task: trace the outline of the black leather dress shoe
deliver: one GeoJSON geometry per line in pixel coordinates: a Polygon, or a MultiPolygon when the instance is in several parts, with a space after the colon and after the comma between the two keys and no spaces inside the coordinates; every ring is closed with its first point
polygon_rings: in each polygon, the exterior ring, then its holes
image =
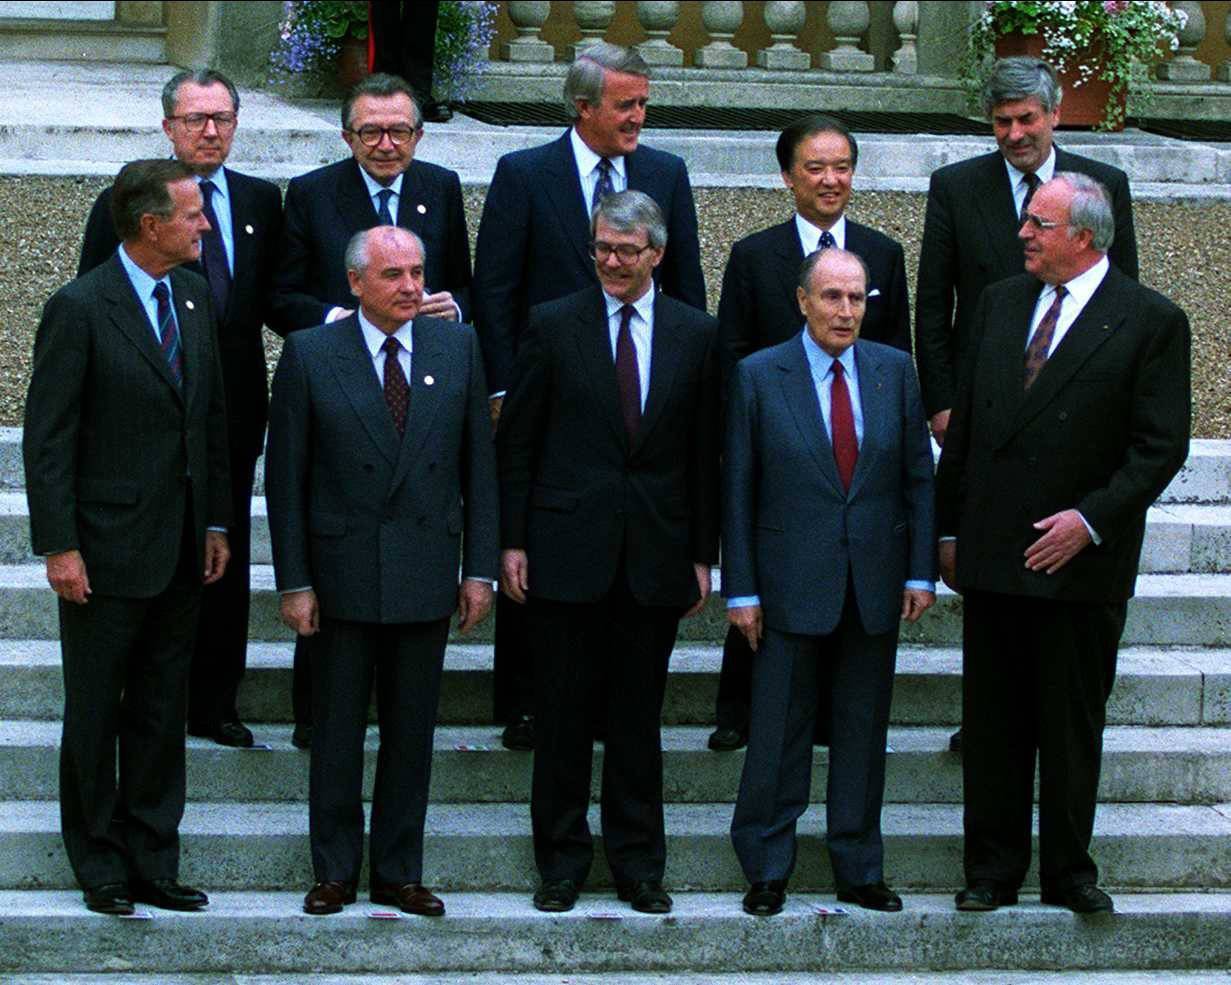
{"type": "Polygon", "coordinates": [[[949,749],[951,752],[961,754],[963,746],[963,733],[960,728],[949,737],[949,749]]]}
{"type": "Polygon", "coordinates": [[[505,748],[515,751],[533,751],[535,746],[535,721],[533,715],[521,715],[514,721],[509,723],[503,731],[501,738],[502,744],[505,748]]]}
{"type": "Polygon", "coordinates": [[[785,903],[785,881],[754,882],[743,897],[742,904],[744,912],[757,916],[770,916],[780,913],[785,903]]]}
{"type": "Polygon", "coordinates": [[[254,735],[247,727],[237,720],[229,720],[221,722],[212,737],[217,744],[235,748],[251,748],[254,744],[254,735]]]}
{"type": "Polygon", "coordinates": [[[747,745],[747,735],[742,731],[736,728],[718,727],[711,734],[708,739],[708,748],[713,751],[735,751],[747,745]]]}
{"type": "Polygon", "coordinates": [[[291,741],[293,746],[301,750],[310,750],[311,746],[313,729],[312,725],[303,723],[294,725],[291,741]]]}
{"type": "Polygon", "coordinates": [[[134,881],[131,885],[132,898],[134,902],[144,903],[162,909],[180,911],[192,911],[199,910],[209,904],[208,896],[203,892],[192,887],[182,885],[171,879],[156,879],[147,881],[134,881]]]}
{"type": "Polygon", "coordinates": [[[617,896],[620,901],[630,903],[634,911],[651,914],[665,914],[671,912],[673,905],[672,897],[663,889],[661,882],[655,881],[638,881],[617,886],[617,896]]]}
{"type": "Polygon", "coordinates": [[[995,910],[1002,906],[1015,905],[1018,901],[1017,891],[998,887],[990,882],[975,882],[955,895],[956,910],[970,912],[983,912],[995,910]]]}
{"type": "Polygon", "coordinates": [[[904,906],[900,897],[882,881],[877,883],[839,889],[836,894],[838,901],[852,903],[866,909],[884,912],[900,912],[904,906]]]}
{"type": "Polygon", "coordinates": [[[577,886],[570,880],[545,880],[534,894],[533,902],[536,909],[545,912],[565,912],[571,910],[575,905],[579,894],[577,886]]]}
{"type": "Polygon", "coordinates": [[[400,885],[373,885],[370,890],[370,899],[372,903],[395,906],[407,913],[422,916],[443,916],[445,912],[445,903],[429,890],[417,882],[400,885]]]}
{"type": "Polygon", "coordinates": [[[327,915],[340,912],[344,905],[356,902],[356,888],[354,883],[333,881],[315,883],[305,896],[303,907],[304,912],[311,915],[327,915]]]}
{"type": "Polygon", "coordinates": [[[91,911],[109,915],[126,916],[134,913],[134,904],[128,885],[121,883],[111,883],[85,889],[83,895],[85,906],[91,911]]]}
{"type": "Polygon", "coordinates": [[[1114,903],[1110,896],[1093,884],[1083,884],[1073,886],[1061,892],[1042,892],[1041,902],[1065,907],[1078,914],[1109,913],[1114,912],[1114,903]]]}

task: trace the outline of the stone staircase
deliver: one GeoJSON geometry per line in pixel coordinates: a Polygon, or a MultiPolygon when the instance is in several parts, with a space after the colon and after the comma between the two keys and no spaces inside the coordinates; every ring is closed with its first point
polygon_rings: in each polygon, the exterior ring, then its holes
{"type": "MultiPolygon", "coordinates": [[[[490,625],[447,651],[427,830],[425,879],[445,895],[447,918],[383,920],[365,899],[336,917],[309,918],[299,908],[311,876],[307,838],[307,756],[290,745],[290,641],[277,621],[263,500],[257,500],[252,641],[240,710],[265,748],[242,751],[188,739],[189,803],[182,828],[182,877],[211,891],[210,909],[197,915],[149,911],[150,919],[117,920],[85,912],[59,842],[56,778],[62,693],[54,600],[29,549],[17,430],[0,430],[0,980],[114,972],[152,982],[183,974],[277,974],[300,980],[309,973],[430,973],[434,983],[483,972],[561,976],[598,972],[659,973],[700,981],[715,975],[785,973],[802,982],[824,971],[857,973],[863,981],[897,972],[1030,972],[1209,971],[1231,968],[1231,442],[1195,441],[1188,464],[1151,512],[1137,598],[1131,603],[1118,681],[1110,703],[1095,852],[1118,913],[1089,919],[1037,903],[1033,872],[1022,905],[989,914],[956,914],[950,895],[961,883],[961,769],[946,744],[960,705],[960,598],[947,593],[904,641],[898,661],[884,818],[887,876],[907,904],[901,914],[875,914],[837,906],[823,843],[823,810],[814,806],[801,824],[800,862],[783,915],[758,921],[739,911],[743,882],[727,834],[743,753],[715,754],[705,749],[720,660],[723,613],[717,603],[683,626],[666,697],[664,730],[669,884],[677,909],[667,918],[636,914],[615,900],[601,855],[578,908],[567,915],[540,915],[529,903],[535,879],[527,810],[531,756],[504,750],[488,717],[491,680],[490,625]]],[[[827,752],[815,752],[813,801],[823,799],[827,752]]],[[[368,780],[375,765],[375,728],[368,740],[368,780]]]]}

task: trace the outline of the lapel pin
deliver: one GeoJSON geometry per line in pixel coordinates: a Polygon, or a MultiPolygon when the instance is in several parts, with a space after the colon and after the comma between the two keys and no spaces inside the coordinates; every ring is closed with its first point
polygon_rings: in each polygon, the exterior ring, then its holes
{"type": "Polygon", "coordinates": [[[194,310],[195,306],[192,300],[186,300],[185,305],[188,310],[194,310]]]}
{"type": "Polygon", "coordinates": [[[423,380],[425,385],[430,386],[434,384],[434,377],[430,375],[426,375],[423,380]]]}
{"type": "Polygon", "coordinates": [[[427,206],[421,203],[416,206],[417,212],[422,215],[427,213],[427,206]]]}
{"type": "Polygon", "coordinates": [[[254,228],[250,223],[245,226],[245,232],[250,235],[254,234],[254,228]]]}

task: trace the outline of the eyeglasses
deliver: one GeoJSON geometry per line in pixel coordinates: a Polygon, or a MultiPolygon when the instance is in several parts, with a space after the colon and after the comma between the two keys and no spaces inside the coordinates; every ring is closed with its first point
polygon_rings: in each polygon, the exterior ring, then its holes
{"type": "Polygon", "coordinates": [[[630,264],[636,261],[643,252],[654,247],[650,244],[639,247],[628,244],[610,244],[603,241],[590,242],[589,251],[590,256],[600,262],[605,262],[614,254],[621,264],[630,264]]]}
{"type": "Polygon", "coordinates": [[[205,129],[207,122],[212,121],[218,131],[232,130],[237,124],[237,114],[233,112],[206,113],[193,113],[181,115],[174,115],[168,118],[180,121],[189,132],[200,132],[205,129]]]}
{"type": "Polygon", "coordinates": [[[365,125],[356,130],[347,128],[346,132],[356,135],[362,144],[369,147],[374,147],[378,145],[386,134],[395,146],[403,145],[411,141],[415,134],[421,131],[421,127],[412,127],[405,125],[398,125],[391,127],[380,127],[373,125],[365,125]]]}
{"type": "Polygon", "coordinates": [[[1030,224],[1035,230],[1049,230],[1068,226],[1072,223],[1066,222],[1044,220],[1035,214],[1027,212],[1022,215],[1022,224],[1030,224]]]}

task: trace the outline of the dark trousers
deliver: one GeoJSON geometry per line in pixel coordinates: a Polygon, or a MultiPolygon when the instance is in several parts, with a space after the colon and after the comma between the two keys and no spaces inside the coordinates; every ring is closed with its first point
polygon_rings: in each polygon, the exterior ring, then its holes
{"type": "Polygon", "coordinates": [[[350,622],[323,617],[312,647],[314,733],[311,751],[309,813],[313,870],[318,881],[357,882],[361,870],[364,822],[362,794],[365,737],[372,686],[375,680],[380,738],[371,812],[370,883],[398,885],[421,881],[424,829],[431,770],[432,746],[449,620],[426,623],[387,625],[350,622]]]}
{"type": "Polygon", "coordinates": [[[373,71],[399,75],[411,84],[421,104],[431,103],[438,3],[433,0],[373,0],[369,4],[369,20],[373,35],[373,71]]]}
{"type": "Polygon", "coordinates": [[[317,637],[307,637],[296,635],[293,655],[292,680],[292,702],[293,718],[296,725],[312,725],[312,676],[312,648],[317,637]]]}
{"type": "Polygon", "coordinates": [[[790,879],[796,857],[796,823],[808,806],[812,766],[812,744],[818,676],[831,683],[833,717],[826,799],[826,842],[837,886],[850,888],[883,880],[883,848],[880,819],[884,788],[886,745],[898,632],[869,635],[862,628],[852,586],[848,586],[845,607],[835,632],[823,637],[787,634],[766,626],[753,667],[749,742],[731,829],[733,845],[749,883],[790,879]]]}
{"type": "Polygon", "coordinates": [[[202,590],[201,613],[191,665],[188,693],[188,722],[192,732],[213,732],[222,721],[238,720],[237,698],[239,686],[245,671],[249,614],[251,544],[251,502],[256,460],[246,455],[242,457],[233,456],[230,463],[233,523],[227,528],[230,557],[224,577],[202,590]]]}
{"type": "Polygon", "coordinates": [[[192,524],[186,521],[180,561],[171,583],[155,597],[139,599],[93,594],[85,606],[59,601],[59,616],[65,698],[60,764],[61,829],[67,855],[79,885],[87,889],[111,883],[177,877],[179,856],[178,828],[185,804],[185,699],[201,591],[192,524]]]}
{"type": "Polygon", "coordinates": [[[534,661],[532,653],[527,606],[514,601],[501,592],[497,592],[493,666],[493,718],[498,723],[511,723],[521,716],[534,713],[534,661]]]}
{"type": "Polygon", "coordinates": [[[1035,758],[1039,763],[1039,814],[1040,882],[1045,891],[1062,892],[1075,885],[1097,882],[1098,871],[1090,853],[1101,761],[1105,708],[1114,681],[1118,644],[1127,614],[1125,603],[1085,604],[970,591],[964,594],[963,683],[965,875],[968,883],[986,880],[1011,890],[1020,886],[1030,863],[1035,758]]]}
{"type": "Polygon", "coordinates": [[[663,878],[666,851],[662,798],[661,715],[668,665],[682,611],[678,607],[642,606],[632,596],[621,576],[605,598],[591,603],[563,603],[531,598],[528,605],[536,656],[537,722],[531,801],[531,812],[536,864],[543,880],[569,879],[582,886],[593,862],[593,844],[588,822],[593,742],[592,704],[588,699],[596,679],[607,680],[604,707],[606,731],[601,794],[601,823],[607,861],[617,884],[663,878]],[[593,645],[599,638],[609,645],[593,645]]]}

